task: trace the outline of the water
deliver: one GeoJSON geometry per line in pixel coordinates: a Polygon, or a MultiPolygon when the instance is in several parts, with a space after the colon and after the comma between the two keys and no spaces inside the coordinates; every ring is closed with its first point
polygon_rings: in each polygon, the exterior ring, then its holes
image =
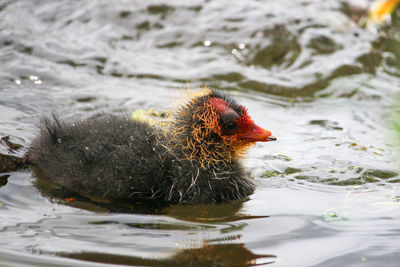
{"type": "Polygon", "coordinates": [[[57,194],[57,187],[38,179],[29,169],[0,175],[0,266],[96,266],[100,263],[145,266],[240,266],[271,263],[276,266],[398,266],[400,259],[400,190],[399,139],[396,132],[400,67],[399,21],[397,12],[387,26],[366,28],[357,23],[361,12],[372,1],[247,1],[239,4],[228,1],[24,1],[0,1],[0,136],[9,135],[12,141],[27,146],[36,134],[40,116],[55,111],[68,118],[93,115],[100,111],[124,112],[140,108],[162,110],[174,108],[188,83],[193,88],[203,85],[230,91],[248,110],[255,121],[278,137],[277,142],[259,144],[251,150],[245,164],[257,185],[257,191],[246,200],[215,205],[156,207],[147,203],[122,203],[118,206],[83,197],[57,194]],[[76,197],[76,201],[66,202],[68,197],[76,197]]]}

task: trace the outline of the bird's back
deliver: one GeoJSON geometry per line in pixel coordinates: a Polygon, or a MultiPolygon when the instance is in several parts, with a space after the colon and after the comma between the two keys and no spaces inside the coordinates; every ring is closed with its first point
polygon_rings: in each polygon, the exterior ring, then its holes
{"type": "Polygon", "coordinates": [[[167,178],[166,172],[168,168],[163,147],[159,145],[158,138],[154,128],[146,123],[132,120],[127,117],[103,114],[97,117],[73,123],[64,122],[55,117],[51,119],[46,118],[42,122],[40,135],[33,142],[28,153],[29,162],[40,169],[42,173],[56,183],[67,189],[81,193],[109,198],[126,199],[137,197],[162,197],[163,189],[169,187],[170,182],[167,178]]]}

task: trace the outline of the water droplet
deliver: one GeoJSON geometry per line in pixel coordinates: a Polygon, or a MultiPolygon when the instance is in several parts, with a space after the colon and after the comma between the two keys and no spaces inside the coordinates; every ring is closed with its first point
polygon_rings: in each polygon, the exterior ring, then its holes
{"type": "Polygon", "coordinates": [[[90,148],[86,146],[85,149],[85,150],[89,150],[90,148]]]}
{"type": "Polygon", "coordinates": [[[231,53],[232,51],[232,54],[236,55],[238,52],[236,49],[232,49],[231,53]]]}
{"type": "Polygon", "coordinates": [[[58,143],[62,143],[62,139],[60,138],[58,138],[57,141],[58,143]]]}
{"type": "Polygon", "coordinates": [[[34,81],[38,80],[38,76],[31,75],[30,77],[29,75],[29,79],[34,81]]]}
{"type": "Polygon", "coordinates": [[[35,80],[34,83],[37,84],[42,84],[42,81],[40,80],[35,80]]]}
{"type": "Polygon", "coordinates": [[[256,33],[255,36],[257,38],[262,38],[263,37],[263,33],[264,32],[260,31],[256,33]]]}
{"type": "Polygon", "coordinates": [[[207,40],[205,41],[204,42],[204,46],[209,47],[211,45],[211,41],[207,40]]]}
{"type": "Polygon", "coordinates": [[[239,47],[240,49],[244,49],[245,48],[245,44],[241,43],[240,42],[239,47]]]}
{"type": "Polygon", "coordinates": [[[18,85],[20,85],[22,83],[21,80],[15,79],[15,83],[18,85]]]}

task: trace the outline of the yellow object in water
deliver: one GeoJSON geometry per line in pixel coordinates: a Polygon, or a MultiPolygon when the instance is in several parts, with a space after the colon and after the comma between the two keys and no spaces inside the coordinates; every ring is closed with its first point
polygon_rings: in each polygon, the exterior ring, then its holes
{"type": "Polygon", "coordinates": [[[155,122],[154,121],[151,117],[152,113],[151,114],[151,110],[137,109],[132,113],[131,118],[133,120],[139,121],[146,122],[151,124],[155,122]]]}
{"type": "Polygon", "coordinates": [[[381,22],[385,19],[393,12],[399,1],[400,0],[376,0],[371,6],[369,12],[369,18],[372,22],[376,23],[380,23],[381,22]]]}
{"type": "Polygon", "coordinates": [[[146,121],[148,118],[148,114],[146,110],[140,109],[135,110],[132,114],[131,117],[132,120],[142,121],[146,121]]]}
{"type": "Polygon", "coordinates": [[[170,115],[170,113],[166,111],[162,111],[160,112],[153,109],[146,110],[142,109],[137,109],[132,113],[131,118],[133,120],[141,121],[146,122],[150,124],[154,124],[157,121],[159,121],[166,118],[170,115]]]}

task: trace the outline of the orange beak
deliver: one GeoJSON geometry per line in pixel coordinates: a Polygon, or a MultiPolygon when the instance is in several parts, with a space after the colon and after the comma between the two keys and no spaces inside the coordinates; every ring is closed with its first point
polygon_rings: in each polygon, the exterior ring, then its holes
{"type": "Polygon", "coordinates": [[[248,132],[241,134],[239,134],[239,138],[246,139],[253,142],[261,141],[262,142],[273,141],[277,140],[277,138],[271,134],[271,132],[260,127],[255,124],[254,123],[252,127],[248,132]]]}

